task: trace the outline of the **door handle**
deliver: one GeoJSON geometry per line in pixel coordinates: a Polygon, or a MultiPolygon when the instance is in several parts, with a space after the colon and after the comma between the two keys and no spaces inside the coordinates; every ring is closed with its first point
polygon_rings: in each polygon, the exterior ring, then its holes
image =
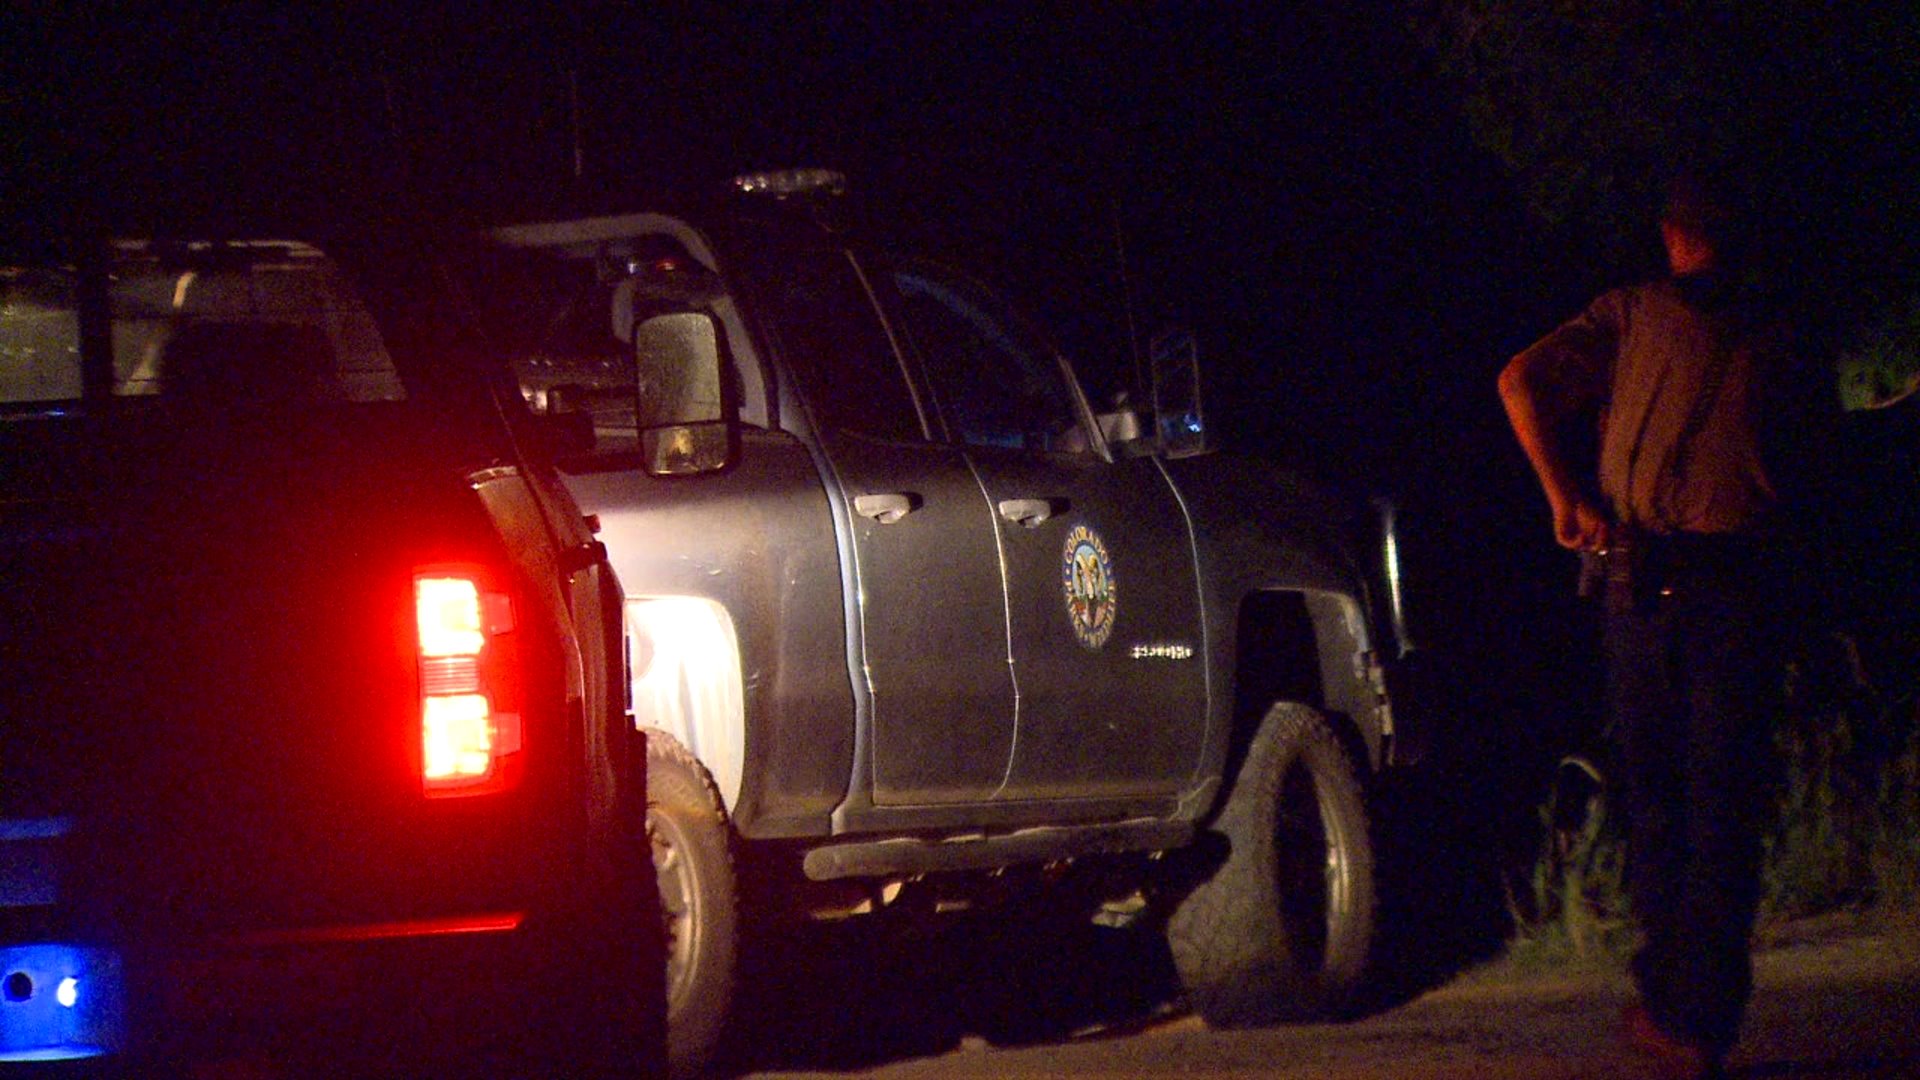
{"type": "Polygon", "coordinates": [[[858,495],[853,499],[854,512],[885,525],[897,522],[917,507],[916,497],[906,493],[874,493],[858,495]]]}
{"type": "Polygon", "coordinates": [[[1003,519],[1029,529],[1034,528],[1050,518],[1054,512],[1054,504],[1053,500],[1037,499],[1004,499],[997,503],[998,512],[1003,519]]]}

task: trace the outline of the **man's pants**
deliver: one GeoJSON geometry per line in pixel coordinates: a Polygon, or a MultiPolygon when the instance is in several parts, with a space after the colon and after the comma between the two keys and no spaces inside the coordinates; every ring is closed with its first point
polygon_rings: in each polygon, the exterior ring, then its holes
{"type": "Polygon", "coordinates": [[[1656,1022],[1670,1033],[1722,1052],[1734,1043],[1751,986],[1749,940],[1758,896],[1761,844],[1773,754],[1768,728],[1777,680],[1765,596],[1767,585],[1754,560],[1739,560],[1639,585],[1634,603],[1609,595],[1604,635],[1612,732],[1617,743],[1628,832],[1627,879],[1630,901],[1645,941],[1632,966],[1646,1007],[1656,1022]]]}

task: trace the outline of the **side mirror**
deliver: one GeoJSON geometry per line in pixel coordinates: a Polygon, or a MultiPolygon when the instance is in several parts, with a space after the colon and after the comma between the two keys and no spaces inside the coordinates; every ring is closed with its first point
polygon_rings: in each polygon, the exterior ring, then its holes
{"type": "Polygon", "coordinates": [[[724,422],[671,425],[645,429],[641,437],[644,468],[653,476],[682,476],[721,471],[733,464],[737,443],[733,426],[724,422]]]}
{"type": "Polygon", "coordinates": [[[632,342],[635,359],[635,416],[645,470],[656,476],[686,476],[725,470],[738,459],[738,426],[731,422],[735,404],[723,354],[720,329],[710,313],[677,310],[644,318],[633,325],[632,342]]]}
{"type": "Polygon", "coordinates": [[[1162,453],[1169,458],[1196,456],[1210,450],[1203,414],[1200,374],[1195,337],[1190,329],[1178,328],[1157,334],[1149,344],[1155,431],[1162,453]]]}

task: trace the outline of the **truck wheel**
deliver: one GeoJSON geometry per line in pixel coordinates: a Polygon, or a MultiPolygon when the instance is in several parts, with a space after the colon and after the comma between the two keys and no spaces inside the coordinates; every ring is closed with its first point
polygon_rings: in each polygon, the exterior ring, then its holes
{"type": "Polygon", "coordinates": [[[733,1007],[739,924],[736,885],[729,830],[719,793],[706,769],[670,735],[648,731],[648,827],[667,932],[667,1038],[670,1075],[678,1079],[698,1075],[713,1055],[733,1007]]]}
{"type": "Polygon", "coordinates": [[[1366,805],[1354,763],[1323,716],[1307,706],[1280,702],[1269,710],[1247,749],[1246,758],[1212,828],[1226,837],[1231,849],[1211,876],[1185,895],[1170,915],[1167,932],[1172,955],[1193,1006],[1210,1025],[1228,1027],[1335,1016],[1350,1008],[1367,968],[1375,927],[1375,864],[1366,805]]]}

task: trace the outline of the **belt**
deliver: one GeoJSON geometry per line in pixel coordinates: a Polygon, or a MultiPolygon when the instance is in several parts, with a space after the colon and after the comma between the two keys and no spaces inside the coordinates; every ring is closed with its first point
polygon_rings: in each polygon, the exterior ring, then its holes
{"type": "Polygon", "coordinates": [[[1658,534],[1630,533],[1604,552],[1584,557],[1579,592],[1583,595],[1605,594],[1609,605],[1642,603],[1656,596],[1667,596],[1691,583],[1710,586],[1753,580],[1763,567],[1771,548],[1767,538],[1757,533],[1719,534],[1683,533],[1658,534]]]}
{"type": "Polygon", "coordinates": [[[1681,533],[1663,534],[1640,533],[1632,535],[1622,546],[1632,560],[1647,572],[1668,577],[1744,569],[1760,559],[1770,549],[1766,537],[1752,533],[1681,533]]]}

